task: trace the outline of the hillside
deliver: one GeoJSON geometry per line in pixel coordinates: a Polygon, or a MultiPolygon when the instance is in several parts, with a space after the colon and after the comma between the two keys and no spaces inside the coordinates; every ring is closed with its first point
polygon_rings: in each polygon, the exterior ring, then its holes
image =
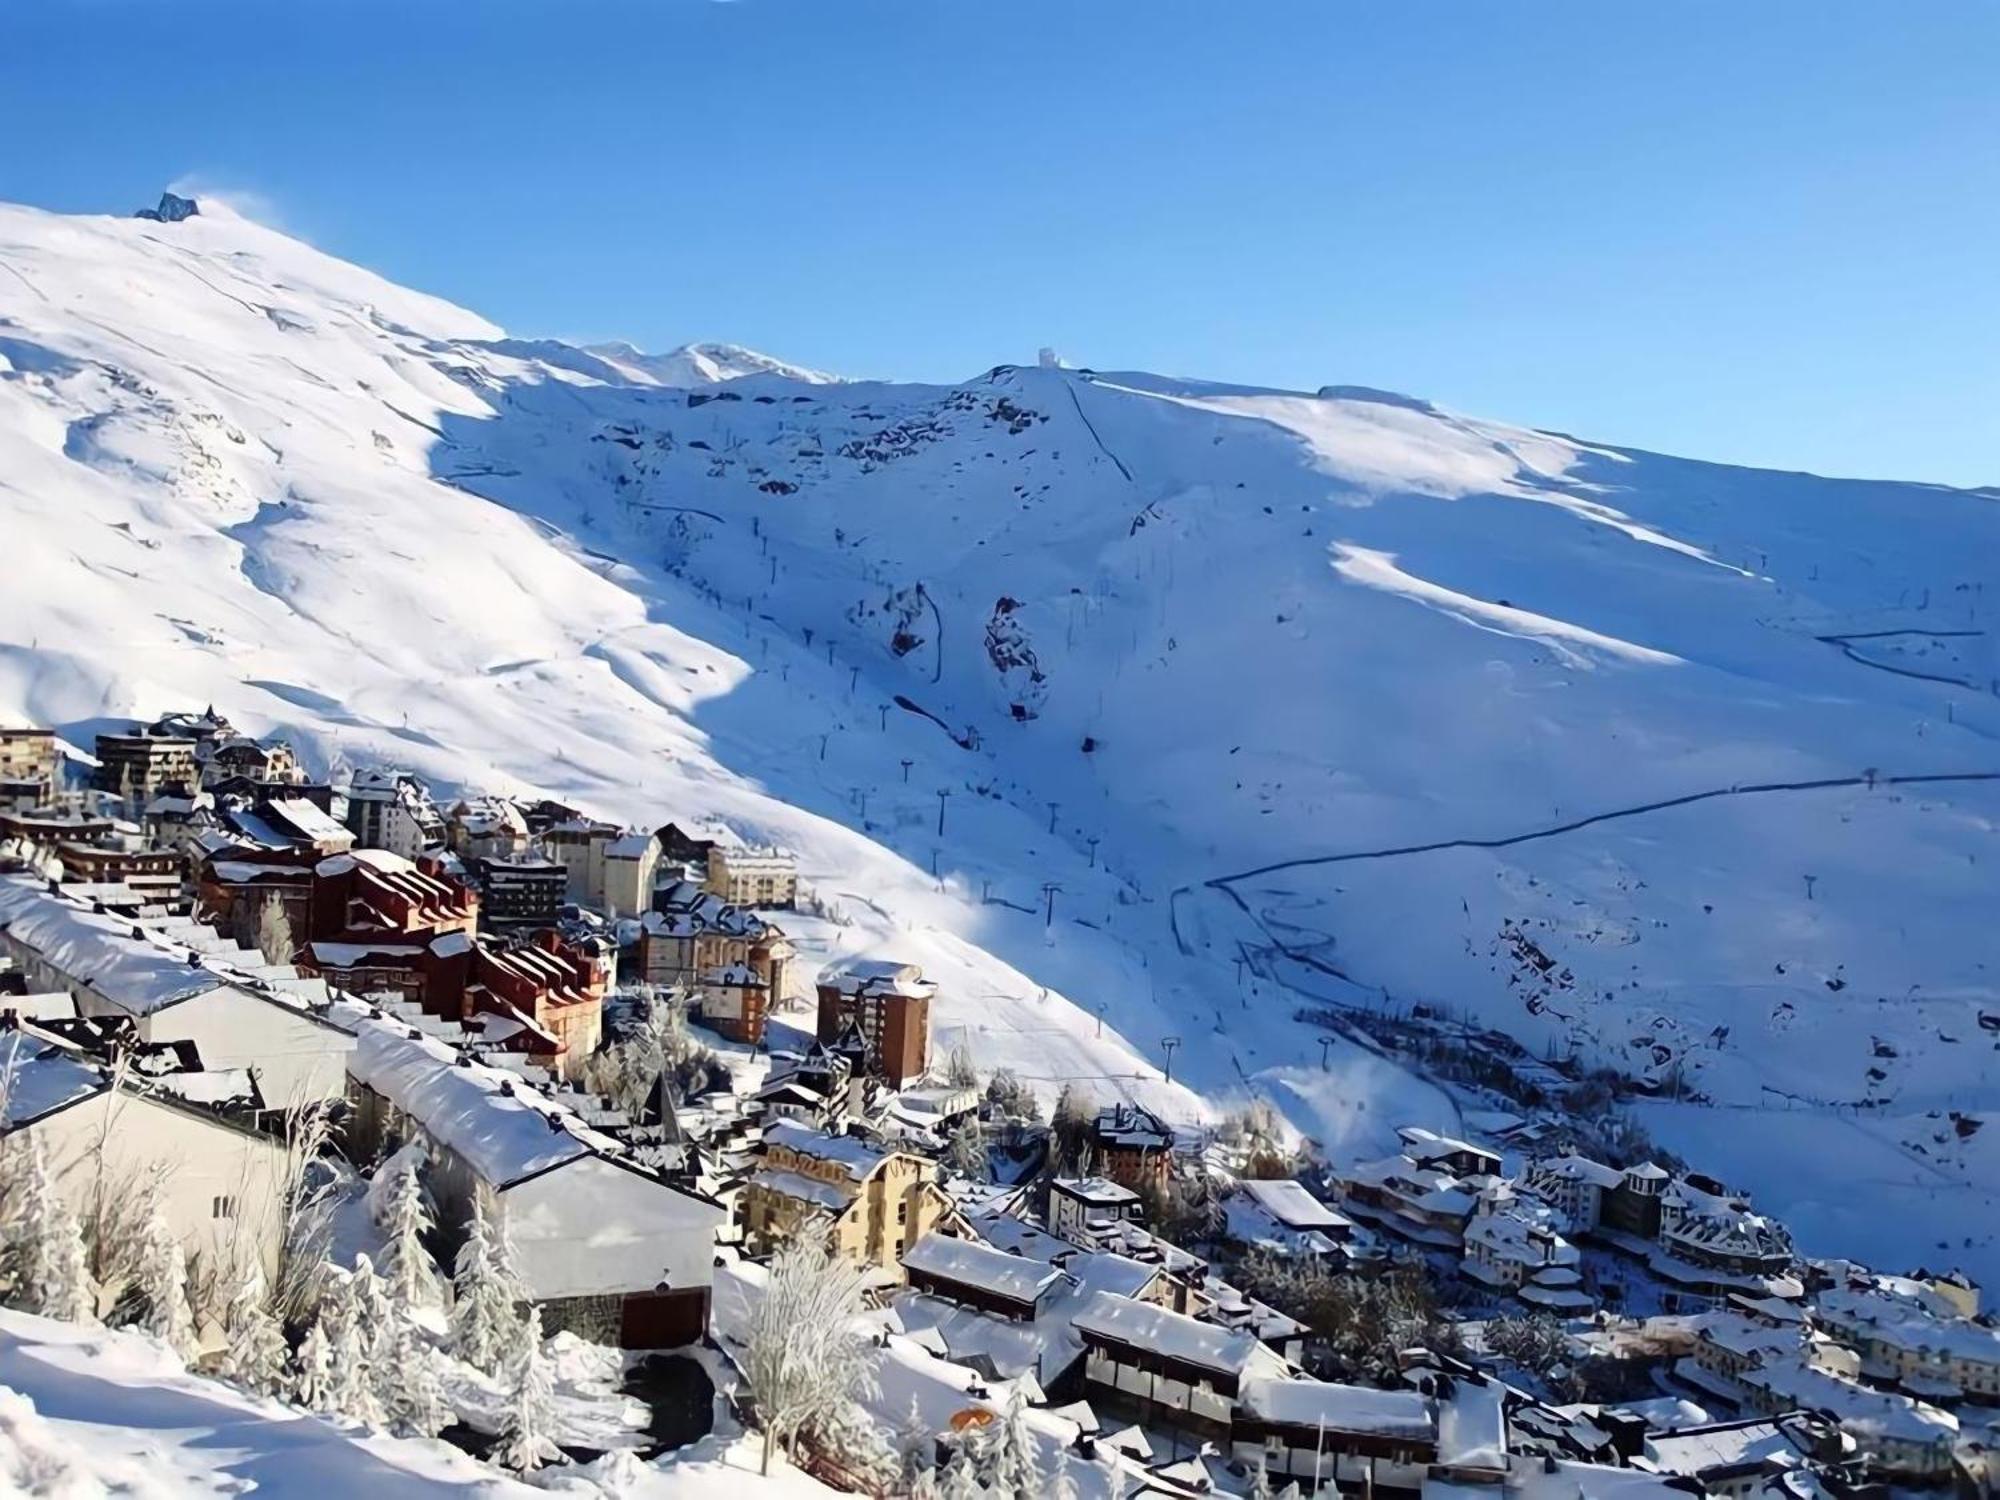
{"type": "Polygon", "coordinates": [[[1994,905],[2000,789],[2000,774],[2000,668],[1983,593],[2000,567],[2000,494],[1729,469],[1469,419],[1364,387],[1295,394],[1141,375],[1004,367],[948,388],[834,380],[721,345],[661,355],[529,341],[225,213],[168,223],[0,211],[0,508],[18,551],[0,602],[0,718],[51,722],[82,743],[105,722],[211,701],[252,730],[286,729],[319,766],[392,758],[449,785],[544,791],[641,824],[710,819],[795,847],[830,916],[801,924],[808,957],[893,948],[943,981],[943,1030],[1049,1088],[1075,1078],[1201,1120],[1263,1092],[1336,1155],[1372,1148],[1401,1123],[1460,1124],[1454,1100],[1375,1049],[1386,1020],[1505,1031],[1529,1052],[1659,1088],[1647,1125],[1793,1222],[1805,1249],[1901,1263],[1942,1254],[2000,1276],[1995,1214],[1994,905]],[[1350,1009],[1322,1067],[1321,1028],[1294,1015],[1326,1004],[1350,1009]]]}

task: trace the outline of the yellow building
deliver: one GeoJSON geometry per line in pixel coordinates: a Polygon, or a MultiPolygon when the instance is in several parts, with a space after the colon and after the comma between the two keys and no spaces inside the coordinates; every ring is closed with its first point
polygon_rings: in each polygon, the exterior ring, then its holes
{"type": "Polygon", "coordinates": [[[879,1148],[854,1137],[831,1135],[788,1119],[769,1126],[765,1133],[766,1154],[759,1169],[746,1185],[742,1199],[746,1246],[753,1255],[775,1251],[813,1221],[825,1222],[831,1248],[845,1259],[879,1270],[887,1280],[904,1281],[901,1259],[909,1246],[926,1234],[959,1218],[956,1206],[939,1185],[937,1164],[919,1156],[879,1148]]]}

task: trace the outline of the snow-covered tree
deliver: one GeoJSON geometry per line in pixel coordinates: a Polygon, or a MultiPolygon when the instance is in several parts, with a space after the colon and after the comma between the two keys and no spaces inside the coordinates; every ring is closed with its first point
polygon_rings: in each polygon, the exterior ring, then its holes
{"type": "Polygon", "coordinates": [[[387,1414],[392,1423],[410,1435],[434,1438],[454,1417],[446,1403],[434,1353],[420,1337],[414,1321],[404,1315],[396,1318],[396,1335],[393,1359],[393,1399],[386,1404],[387,1414]]]}
{"type": "Polygon", "coordinates": [[[439,1295],[437,1271],[425,1239],[434,1226],[414,1156],[401,1154],[382,1169],[396,1173],[388,1192],[383,1224],[385,1239],[381,1276],[390,1300],[403,1312],[434,1303],[439,1295]]]}
{"type": "Polygon", "coordinates": [[[543,1352],[540,1308],[531,1306],[520,1332],[499,1456],[504,1466],[528,1474],[561,1455],[553,1436],[556,1426],[553,1378],[543,1352]]]}
{"type": "Polygon", "coordinates": [[[57,1194],[40,1138],[31,1133],[7,1142],[4,1171],[0,1171],[0,1279],[8,1287],[8,1299],[25,1310],[72,1321],[90,1321],[95,1316],[95,1288],[90,1277],[80,1226],[57,1194]]]}
{"type": "Polygon", "coordinates": [[[238,1282],[227,1308],[225,1324],[228,1340],[221,1367],[224,1376],[259,1394],[277,1394],[283,1384],[287,1351],[283,1334],[270,1310],[262,1273],[253,1266],[238,1282]]]}
{"type": "Polygon", "coordinates": [[[1251,1475],[1251,1483],[1247,1494],[1249,1500],[1274,1500],[1267,1463],[1261,1456],[1251,1475]]]}
{"type": "Polygon", "coordinates": [[[487,1374],[498,1373],[504,1356],[514,1348],[520,1319],[517,1309],[526,1297],[515,1270],[504,1221],[489,1219],[483,1201],[476,1199],[469,1232],[459,1251],[455,1266],[451,1334],[453,1353],[487,1374]]]}
{"type": "Polygon", "coordinates": [[[58,1201],[51,1233],[55,1243],[51,1259],[52,1279],[45,1294],[43,1310],[46,1315],[75,1323],[90,1324],[97,1320],[98,1289],[90,1274],[88,1251],[79,1219],[58,1201]]]}
{"type": "Polygon", "coordinates": [[[1295,1481],[1291,1481],[1279,1492],[1277,1500],[1302,1500],[1302,1493],[1300,1485],[1295,1481]]]}
{"type": "Polygon", "coordinates": [[[334,1405],[334,1351],[325,1320],[320,1318],[313,1323],[293,1354],[291,1365],[290,1397],[298,1405],[312,1411],[330,1410],[334,1405]]]}
{"type": "Polygon", "coordinates": [[[1043,1482],[1034,1434],[1027,1420],[1028,1405],[1024,1394],[1016,1388],[1000,1421],[986,1429],[987,1436],[980,1453],[982,1478],[988,1491],[999,1500],[1042,1500],[1043,1482]]]}
{"type": "Polygon", "coordinates": [[[329,1286],[325,1309],[332,1372],[327,1395],[328,1409],[365,1423],[379,1423],[383,1417],[377,1393],[371,1334],[364,1320],[364,1310],[371,1302],[360,1269],[366,1269],[368,1282],[375,1279],[364,1255],[358,1270],[337,1276],[329,1286]]]}
{"type": "Polygon", "coordinates": [[[853,1325],[864,1309],[864,1276],[859,1266],[830,1254],[822,1235],[806,1231],[775,1256],[749,1334],[745,1367],[765,1436],[761,1472],[768,1473],[772,1447],[788,1447],[798,1436],[838,1424],[875,1386],[868,1341],[853,1325]]]}
{"type": "Polygon", "coordinates": [[[940,1500],[983,1500],[987,1493],[979,1477],[974,1463],[966,1447],[962,1446],[951,1457],[943,1468],[937,1487],[940,1500]]]}
{"type": "Polygon", "coordinates": [[[269,965],[289,965],[296,950],[290,922],[282,900],[276,892],[269,892],[259,910],[256,934],[256,947],[269,965]]]}
{"type": "Polygon", "coordinates": [[[946,1142],[945,1163],[951,1170],[976,1182],[986,1182],[991,1171],[984,1135],[975,1114],[962,1115],[954,1126],[946,1142]]]}
{"type": "Polygon", "coordinates": [[[169,1346],[185,1360],[192,1360],[199,1352],[194,1316],[189,1300],[186,1262],[183,1247],[172,1233],[162,1213],[155,1207],[145,1225],[138,1269],[138,1289],[144,1303],[142,1326],[169,1346]]]}

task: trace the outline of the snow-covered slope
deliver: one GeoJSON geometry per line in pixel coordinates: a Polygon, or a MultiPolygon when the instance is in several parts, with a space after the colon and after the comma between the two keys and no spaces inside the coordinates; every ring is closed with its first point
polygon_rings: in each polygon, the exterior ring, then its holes
{"type": "Polygon", "coordinates": [[[1790,1216],[1809,1250],[1999,1266],[1994,1188],[1996,945],[1990,933],[2000,794],[1997,771],[1996,653],[1983,592],[2000,568],[2000,495],[1728,469],[1476,421],[1358,386],[1305,395],[1124,374],[1005,367],[951,388],[659,372],[627,352],[507,339],[481,320],[227,216],[168,225],[0,211],[0,499],[19,570],[0,599],[0,710],[87,736],[99,721],[211,700],[254,727],[286,727],[320,760],[395,757],[445,782],[542,789],[639,822],[709,817],[794,846],[838,920],[802,924],[819,952],[893,947],[944,981],[943,1025],[974,1038],[983,1063],[1144,1097],[1189,1120],[1263,1090],[1334,1152],[1369,1149],[1399,1122],[1455,1124],[1452,1102],[1350,1035],[1329,1056],[1295,1012],[1324,1000],[1391,1013],[1440,1009],[1682,1095],[1648,1113],[1658,1132],[1790,1216]]]}

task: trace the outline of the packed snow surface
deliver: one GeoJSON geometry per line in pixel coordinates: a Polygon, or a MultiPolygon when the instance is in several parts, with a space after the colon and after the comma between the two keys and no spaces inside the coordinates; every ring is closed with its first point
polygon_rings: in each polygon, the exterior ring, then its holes
{"type": "Polygon", "coordinates": [[[176,224],[0,209],[0,503],[14,564],[0,600],[0,718],[50,723],[73,743],[126,718],[212,703],[252,731],[283,729],[313,765],[408,764],[442,788],[548,793],[648,829],[671,819],[797,850],[819,911],[784,921],[812,966],[855,954],[917,963],[938,988],[939,1035],[1052,1091],[1066,1080],[1196,1123],[1262,1092],[1338,1159],[1389,1147],[1398,1124],[1466,1129],[1456,1101],[1347,1026],[1322,1062],[1317,1008],[1406,1016],[1416,1007],[1660,1088],[1644,1119],[1657,1136],[1787,1218],[1807,1252],[1953,1262],[1997,1278],[1995,892],[2000,661],[1983,592],[2000,567],[2000,494],[1716,467],[1465,418],[1412,399],[1345,385],[1308,395],[1130,373],[1003,367],[950,387],[837,381],[709,345],[662,357],[532,340],[208,207],[176,224]]]}

